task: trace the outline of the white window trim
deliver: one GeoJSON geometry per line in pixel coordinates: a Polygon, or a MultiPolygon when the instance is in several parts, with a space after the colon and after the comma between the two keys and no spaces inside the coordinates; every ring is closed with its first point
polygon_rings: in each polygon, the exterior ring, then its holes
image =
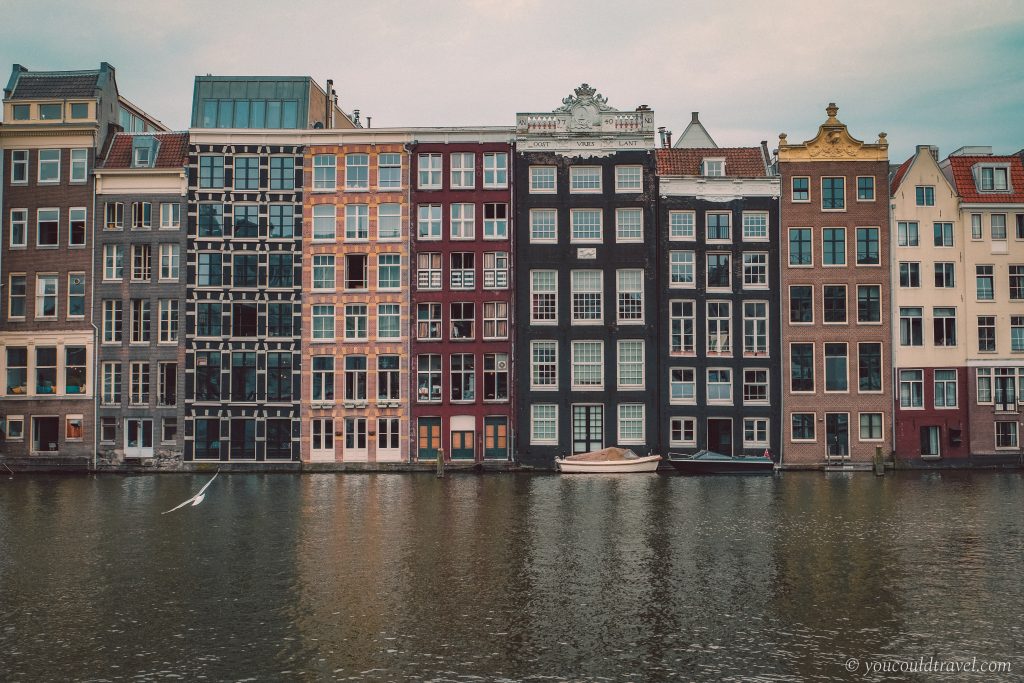
{"type": "Polygon", "coordinates": [[[626,445],[642,445],[646,444],[646,403],[621,403],[617,405],[616,414],[618,444],[626,445]],[[640,413],[639,419],[640,423],[640,436],[627,438],[623,436],[623,419],[622,410],[627,407],[640,407],[640,413]]]}
{"type": "Polygon", "coordinates": [[[866,443],[883,443],[885,440],[885,415],[884,411],[866,411],[857,413],[858,418],[857,427],[857,437],[859,442],[866,443]],[[881,435],[878,439],[863,438],[861,435],[861,415],[872,415],[876,414],[881,416],[882,420],[881,429],[881,435]]]}
{"type": "Polygon", "coordinates": [[[668,217],[668,227],[669,225],[668,238],[670,242],[696,242],[696,212],[692,210],[670,210],[668,217]],[[688,236],[672,236],[672,215],[689,215],[691,220],[691,234],[688,236]]]}
{"type": "MultiPolygon", "coordinates": [[[[689,416],[670,416],[669,440],[670,446],[679,447],[696,446],[697,440],[697,435],[696,418],[689,416]],[[676,441],[672,440],[673,424],[676,421],[687,421],[691,422],[692,426],[693,439],[689,441],[685,440],[676,441]]],[[[681,433],[685,434],[685,429],[680,429],[681,433]]]]}
{"type": "Polygon", "coordinates": [[[557,170],[557,166],[545,165],[532,165],[529,167],[528,190],[528,194],[556,194],[558,189],[557,170]],[[539,189],[534,186],[533,179],[533,170],[536,169],[551,169],[554,181],[552,189],[545,188],[539,189]]]}
{"type": "Polygon", "coordinates": [[[559,408],[557,404],[531,404],[530,409],[530,445],[558,445],[558,416],[559,408]],[[534,428],[536,419],[535,410],[538,406],[550,407],[554,407],[553,418],[555,428],[554,433],[554,437],[550,439],[544,438],[537,438],[534,433],[534,428]]]}
{"type": "Polygon", "coordinates": [[[615,193],[620,194],[639,193],[643,192],[643,165],[627,164],[625,165],[615,165],[615,193]],[[620,169],[638,169],[640,176],[640,186],[636,188],[628,187],[621,187],[620,182],[619,173],[620,169]]]}
{"type": "Polygon", "coordinates": [[[574,165],[569,167],[569,190],[570,194],[599,194],[603,192],[603,175],[601,166],[585,165],[574,165]],[[573,175],[576,170],[580,171],[587,170],[591,171],[596,170],[599,185],[595,188],[586,188],[578,189],[573,187],[573,175]]]}
{"type": "Polygon", "coordinates": [[[605,344],[604,340],[590,339],[585,340],[572,340],[570,343],[570,387],[572,391],[604,391],[605,385],[604,361],[605,359],[605,344]],[[580,344],[597,344],[600,346],[601,370],[599,375],[600,379],[600,384],[578,384],[576,374],[576,347],[580,344]]]}
{"type": "Polygon", "coordinates": [[[811,200],[812,193],[811,191],[810,176],[792,176],[790,180],[789,194],[791,203],[811,203],[812,199],[811,200]],[[797,179],[807,179],[807,192],[808,196],[807,199],[793,199],[793,181],[797,179]]]}
{"type": "Polygon", "coordinates": [[[570,244],[603,244],[604,240],[604,211],[599,208],[587,208],[579,207],[570,209],[570,244]],[[598,237],[594,238],[577,238],[574,234],[574,229],[575,215],[580,212],[596,212],[599,219],[598,224],[598,237]]]}
{"type": "Polygon", "coordinates": [[[643,391],[646,387],[646,348],[642,340],[630,339],[621,339],[617,341],[616,383],[618,391],[643,391]],[[639,361],[640,371],[640,384],[624,384],[622,380],[622,375],[623,361],[622,362],[623,344],[640,343],[640,357],[639,361]]]}

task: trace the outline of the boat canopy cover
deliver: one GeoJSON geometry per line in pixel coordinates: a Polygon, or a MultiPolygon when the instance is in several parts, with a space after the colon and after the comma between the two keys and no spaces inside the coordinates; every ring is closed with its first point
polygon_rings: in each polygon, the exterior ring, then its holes
{"type": "Polygon", "coordinates": [[[639,457],[636,453],[629,449],[618,448],[614,447],[610,447],[599,450],[567,456],[564,460],[573,461],[618,461],[639,459],[639,457]]]}

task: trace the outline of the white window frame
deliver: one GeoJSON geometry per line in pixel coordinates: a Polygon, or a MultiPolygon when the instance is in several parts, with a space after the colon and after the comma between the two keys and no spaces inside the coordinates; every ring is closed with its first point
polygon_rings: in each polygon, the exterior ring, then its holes
{"type": "Polygon", "coordinates": [[[570,386],[573,391],[604,391],[605,381],[604,375],[605,363],[604,340],[572,340],[570,351],[570,386]],[[598,381],[594,383],[582,383],[580,375],[591,375],[596,367],[598,381]],[[588,355],[581,359],[577,355],[585,350],[588,355]],[[593,355],[594,349],[597,349],[596,359],[593,355]]]}
{"type": "Polygon", "coordinates": [[[672,416],[670,420],[669,440],[670,446],[677,447],[681,447],[696,446],[697,439],[696,418],[687,416],[672,416]],[[680,436],[679,440],[672,437],[677,431],[680,436]],[[686,437],[688,431],[693,437],[688,440],[686,437]]]}
{"type": "Polygon", "coordinates": [[[530,321],[532,325],[558,325],[558,270],[530,270],[530,321]],[[552,315],[550,319],[546,317],[542,318],[537,318],[537,299],[538,295],[546,297],[550,296],[552,300],[552,315]],[[544,276],[545,281],[550,276],[549,282],[543,283],[544,288],[538,288],[539,276],[544,276]]]}
{"type": "Polygon", "coordinates": [[[642,243],[644,240],[644,232],[643,209],[636,207],[621,207],[616,209],[615,215],[616,221],[616,243],[642,243]],[[628,227],[631,231],[635,228],[638,232],[637,234],[624,234],[624,229],[628,227]],[[627,226],[627,223],[625,217],[634,215],[638,220],[634,223],[631,219],[627,226]]]}
{"type": "Polygon", "coordinates": [[[615,165],[615,193],[639,193],[643,192],[643,167],[640,165],[615,165]],[[635,181],[633,175],[635,172],[635,181]]]}
{"type": "Polygon", "coordinates": [[[617,435],[619,444],[628,445],[646,445],[646,405],[642,403],[620,403],[617,407],[617,435]],[[632,436],[626,431],[627,425],[635,422],[639,424],[634,425],[632,436]],[[635,415],[629,416],[623,414],[627,411],[634,411],[635,415]],[[635,432],[635,426],[639,426],[639,434],[635,432]]]}
{"type": "Polygon", "coordinates": [[[509,156],[507,152],[485,152],[483,155],[483,188],[488,189],[500,189],[508,186],[509,156]]]}
{"type": "MultiPolygon", "coordinates": [[[[558,241],[558,210],[554,208],[539,208],[529,210],[530,243],[541,243],[556,244],[558,241]],[[542,216],[549,217],[553,219],[550,225],[550,236],[539,237],[536,228],[540,223],[538,219],[542,216]]],[[[547,223],[542,227],[547,231],[547,223]]]]}
{"type": "MultiPolygon", "coordinates": [[[[604,320],[604,270],[572,270],[570,274],[570,303],[570,317],[572,325],[602,325],[604,320]],[[580,317],[577,313],[576,296],[587,296],[592,298],[597,293],[597,309],[596,316],[590,317],[580,317]],[[599,285],[596,290],[590,286],[595,280],[599,285]],[[588,288],[579,288],[586,284],[588,288]],[[590,282],[583,282],[584,278],[590,282]]],[[[584,311],[581,306],[579,311],[584,311]]]]}
{"type": "Polygon", "coordinates": [[[463,203],[458,202],[450,204],[450,240],[475,240],[476,211],[476,204],[469,202],[463,203]]]}
{"type": "Polygon", "coordinates": [[[337,238],[337,208],[335,204],[317,204],[312,207],[312,242],[334,242],[337,238]],[[329,222],[330,228],[330,235],[328,236],[325,228],[329,222]]]}
{"type": "Polygon", "coordinates": [[[530,445],[558,445],[558,404],[531,404],[530,409],[530,445]],[[538,436],[538,428],[540,418],[545,426],[545,432],[549,431],[547,427],[550,427],[550,436],[544,435],[538,436]],[[546,414],[541,417],[537,416],[540,408],[546,414]]]}
{"type": "MultiPolygon", "coordinates": [[[[603,243],[603,210],[594,208],[572,208],[570,211],[570,224],[571,228],[570,237],[570,243],[577,244],[599,244],[603,243]],[[597,231],[597,236],[577,237],[577,219],[578,215],[581,219],[585,216],[591,217],[596,215],[597,219],[596,225],[597,231]]],[[[590,229],[594,225],[588,223],[587,228],[590,229]]]]}
{"type": "Polygon", "coordinates": [[[641,391],[645,389],[646,383],[645,363],[646,359],[645,350],[645,344],[643,340],[626,339],[617,341],[617,366],[616,370],[618,391],[641,391]],[[628,382],[629,377],[624,377],[626,370],[632,368],[632,374],[636,374],[640,377],[638,382],[628,382]],[[639,356],[634,355],[638,349],[639,356]]]}
{"type": "Polygon", "coordinates": [[[552,194],[557,193],[557,166],[535,165],[529,166],[529,194],[552,194]],[[546,175],[550,172],[551,187],[542,186],[538,181],[542,180],[547,181],[546,175]]]}
{"type": "Polygon", "coordinates": [[[569,167],[569,188],[570,194],[600,194],[603,190],[603,179],[602,168],[599,166],[583,165],[574,165],[569,167]],[[596,185],[592,182],[596,173],[596,185]]]}
{"type": "Polygon", "coordinates": [[[417,188],[426,190],[431,189],[441,189],[443,185],[443,158],[441,153],[419,153],[417,159],[417,188]]]}
{"type": "Polygon", "coordinates": [[[475,189],[475,165],[476,155],[472,152],[454,152],[449,155],[449,163],[450,189],[475,189]]]}
{"type": "Polygon", "coordinates": [[[744,417],[742,427],[743,431],[742,442],[744,448],[768,448],[770,441],[770,422],[768,418],[756,417],[744,417]],[[747,438],[749,424],[753,425],[754,439],[747,438]],[[763,433],[764,438],[758,438],[758,433],[763,433]]]}
{"type": "Polygon", "coordinates": [[[530,391],[557,391],[559,382],[558,359],[559,350],[557,340],[531,340],[530,345],[530,391]],[[549,368],[550,372],[542,373],[545,375],[550,374],[552,379],[551,383],[540,383],[536,380],[541,374],[541,367],[549,368]],[[551,358],[538,363],[537,356],[538,350],[545,353],[552,352],[551,358]]]}
{"type": "Polygon", "coordinates": [[[669,403],[675,405],[691,405],[696,404],[696,368],[685,366],[673,366],[669,368],[669,403]]]}
{"type": "Polygon", "coordinates": [[[89,150],[85,148],[70,149],[70,175],[69,182],[73,184],[79,184],[87,182],[88,178],[88,154],[89,150]]]}
{"type": "Polygon", "coordinates": [[[645,296],[644,269],[617,269],[616,274],[616,319],[619,325],[643,325],[645,320],[645,296]],[[624,317],[624,304],[629,303],[628,295],[639,295],[639,315],[635,317],[624,317]],[[635,279],[635,283],[624,283],[624,279],[635,279]],[[633,286],[638,283],[638,287],[633,286]],[[631,288],[626,289],[627,285],[631,288]]]}
{"type": "Polygon", "coordinates": [[[337,188],[337,156],[333,154],[316,154],[313,158],[313,192],[335,191],[337,188]]]}

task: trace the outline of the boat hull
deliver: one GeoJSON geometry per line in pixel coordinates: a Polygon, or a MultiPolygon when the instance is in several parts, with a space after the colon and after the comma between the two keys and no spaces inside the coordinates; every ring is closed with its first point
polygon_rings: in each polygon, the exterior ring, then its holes
{"type": "Polygon", "coordinates": [[[698,475],[724,474],[728,475],[745,474],[771,474],[774,469],[774,461],[766,459],[737,461],[685,459],[669,459],[670,464],[678,471],[683,474],[698,475]]]}
{"type": "Polygon", "coordinates": [[[632,473],[655,472],[661,459],[660,454],[628,460],[604,461],[576,461],[560,459],[556,459],[556,464],[560,472],[565,473],[632,473]]]}

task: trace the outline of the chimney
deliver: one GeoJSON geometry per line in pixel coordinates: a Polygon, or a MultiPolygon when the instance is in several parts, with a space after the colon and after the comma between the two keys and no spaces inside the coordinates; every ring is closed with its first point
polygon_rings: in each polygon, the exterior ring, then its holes
{"type": "Polygon", "coordinates": [[[666,134],[666,138],[665,147],[670,148],[672,147],[672,136],[673,134],[671,130],[667,130],[665,136],[666,134]]]}
{"type": "Polygon", "coordinates": [[[368,129],[372,127],[372,119],[371,115],[366,117],[367,127],[368,129]]]}
{"type": "Polygon", "coordinates": [[[667,147],[666,142],[666,128],[663,126],[659,126],[657,129],[659,136],[661,147],[667,147]]]}
{"type": "Polygon", "coordinates": [[[360,109],[353,109],[353,116],[352,120],[355,127],[361,127],[360,122],[360,109]]]}
{"type": "Polygon", "coordinates": [[[332,116],[333,112],[332,103],[333,83],[333,79],[327,79],[326,84],[326,106],[324,123],[327,130],[333,128],[333,123],[332,116]]]}
{"type": "Polygon", "coordinates": [[[699,123],[699,112],[694,111],[696,112],[692,112],[691,119],[691,123],[695,123],[695,124],[699,123]]]}

